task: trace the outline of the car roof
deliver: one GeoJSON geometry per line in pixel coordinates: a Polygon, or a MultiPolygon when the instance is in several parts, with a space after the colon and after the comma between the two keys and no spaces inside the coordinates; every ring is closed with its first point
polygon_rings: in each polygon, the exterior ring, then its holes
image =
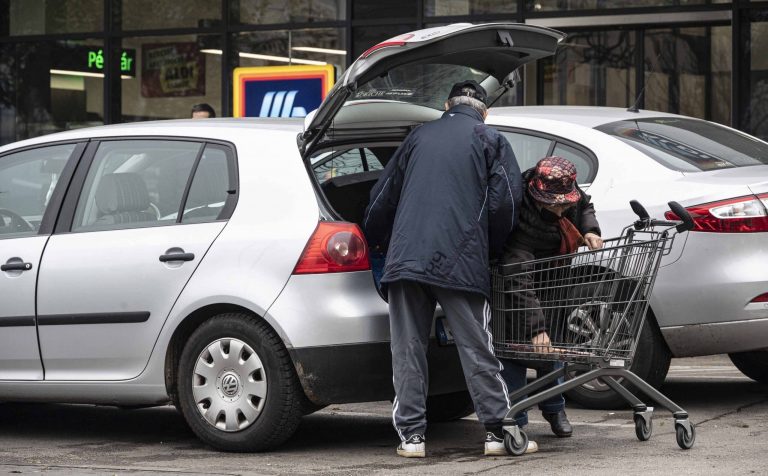
{"type": "Polygon", "coordinates": [[[268,130],[273,133],[282,131],[294,134],[303,131],[303,119],[281,118],[216,118],[214,119],[191,119],[154,121],[126,123],[77,129],[45,135],[22,141],[16,142],[0,147],[0,153],[10,149],[49,142],[85,139],[93,137],[131,136],[157,136],[194,137],[227,140],[231,140],[241,135],[251,133],[255,130],[268,130]]]}
{"type": "Polygon", "coordinates": [[[641,110],[637,112],[631,112],[624,108],[604,107],[569,106],[514,106],[512,107],[497,107],[489,110],[489,116],[537,118],[571,123],[586,127],[592,128],[609,123],[624,120],[631,120],[655,117],[683,117],[678,115],[654,111],[641,110]]]}

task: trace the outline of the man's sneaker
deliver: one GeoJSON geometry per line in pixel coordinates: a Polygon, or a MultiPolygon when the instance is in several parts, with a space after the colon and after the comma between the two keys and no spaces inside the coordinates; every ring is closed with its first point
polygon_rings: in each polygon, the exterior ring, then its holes
{"type": "MultiPolygon", "coordinates": [[[[491,432],[487,432],[486,435],[484,454],[490,456],[504,456],[508,455],[504,443],[503,439],[498,437],[491,432]]],[[[538,444],[534,441],[529,441],[526,449],[525,454],[530,454],[538,451],[538,444]]]]}
{"type": "Polygon", "coordinates": [[[505,447],[503,438],[498,438],[495,434],[491,432],[487,432],[485,441],[484,454],[488,456],[505,456],[508,454],[505,447]]]}
{"type": "Polygon", "coordinates": [[[539,449],[538,444],[534,441],[530,441],[529,439],[527,450],[526,448],[525,454],[529,454],[537,452],[539,449]]]}
{"type": "Polygon", "coordinates": [[[423,435],[415,434],[399,444],[397,448],[397,455],[408,458],[421,458],[425,457],[425,439],[423,435]]]}

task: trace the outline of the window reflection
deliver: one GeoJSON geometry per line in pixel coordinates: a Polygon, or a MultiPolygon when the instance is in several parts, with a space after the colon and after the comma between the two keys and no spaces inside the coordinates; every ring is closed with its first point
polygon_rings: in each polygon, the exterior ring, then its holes
{"type": "Polygon", "coordinates": [[[749,77],[750,91],[744,117],[743,124],[749,132],[763,139],[768,139],[768,57],[765,53],[768,49],[768,12],[759,12],[754,15],[750,30],[750,43],[748,48],[750,63],[749,77]]]}
{"type": "Polygon", "coordinates": [[[256,0],[250,1],[228,0],[230,4],[231,19],[234,23],[247,24],[272,24],[281,23],[344,20],[346,12],[346,0],[256,0]]]}
{"type": "Polygon", "coordinates": [[[122,29],[127,30],[158,29],[165,28],[190,27],[206,26],[221,20],[221,6],[219,1],[203,0],[122,0],[122,29]]]}
{"type": "Polygon", "coordinates": [[[103,0],[5,0],[0,2],[0,36],[7,36],[81,32],[93,32],[100,31],[103,26],[103,0]]]}
{"type": "Polygon", "coordinates": [[[704,27],[692,28],[648,30],[645,35],[645,109],[682,114],[704,119],[712,119],[724,124],[730,124],[731,27],[704,27]]]}
{"type": "Polygon", "coordinates": [[[699,5],[706,4],[730,3],[731,0],[526,0],[525,2],[527,11],[578,10],[601,9],[664,6],[699,5]]]}
{"type": "Polygon", "coordinates": [[[344,29],[326,28],[328,29],[283,30],[241,33],[235,37],[235,46],[241,67],[248,66],[283,66],[291,64],[321,65],[330,64],[335,67],[337,79],[345,69],[347,54],[344,29]]]}
{"type": "Polygon", "coordinates": [[[122,122],[128,122],[147,120],[183,118],[191,118],[191,107],[198,103],[209,103],[218,111],[221,104],[221,37],[214,35],[183,35],[179,36],[129,37],[122,40],[122,49],[136,52],[136,76],[125,78],[121,81],[122,99],[122,122]]]}
{"type": "Polygon", "coordinates": [[[488,14],[516,13],[517,9],[517,2],[513,0],[425,0],[424,4],[425,16],[454,16],[465,15],[488,14]]]}
{"type": "Polygon", "coordinates": [[[5,58],[0,64],[0,144],[74,128],[103,124],[103,73],[93,64],[88,63],[88,54],[97,54],[102,48],[102,42],[95,40],[72,41],[9,43],[0,45],[0,57],[5,58]]]}
{"type": "Polygon", "coordinates": [[[566,41],[558,50],[555,57],[542,60],[544,99],[544,104],[556,104],[602,106],[629,107],[635,102],[635,48],[634,31],[603,31],[601,32],[578,32],[569,34],[566,41]]]}
{"type": "Polygon", "coordinates": [[[377,0],[354,0],[352,3],[352,13],[353,19],[369,19],[392,18],[415,18],[418,11],[418,2],[411,0],[389,0],[385,1],[377,0]]]}

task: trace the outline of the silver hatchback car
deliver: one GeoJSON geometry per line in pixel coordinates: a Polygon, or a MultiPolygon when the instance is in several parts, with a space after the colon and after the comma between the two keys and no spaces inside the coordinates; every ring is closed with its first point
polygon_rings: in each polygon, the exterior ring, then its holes
{"type": "MultiPolygon", "coordinates": [[[[412,32],[368,49],[344,74],[321,107],[303,121],[291,119],[176,121],[120,125],[70,131],[0,147],[0,400],[91,403],[133,406],[175,403],[196,435],[218,449],[237,451],[267,450],[293,435],[302,415],[332,403],[384,400],[393,397],[387,307],[376,291],[360,227],[369,191],[389,157],[412,128],[437,117],[447,90],[457,80],[475,78],[492,91],[510,87],[517,67],[553,53],[565,35],[553,30],[517,24],[456,25],[412,32]]],[[[504,110],[488,119],[508,137],[519,160],[555,151],[594,166],[585,173],[601,219],[609,230],[632,219],[624,204],[634,196],[615,192],[617,184],[631,183],[633,167],[603,159],[618,153],[657,173],[665,168],[646,155],[648,144],[627,144],[596,127],[625,120],[628,113],[573,113],[566,120],[551,112],[504,110]],[[605,206],[609,191],[617,205],[605,206]]],[[[434,421],[458,418],[473,412],[454,347],[431,345],[428,418],[434,421]]],[[[640,375],[660,383],[671,355],[659,332],[666,314],[649,323],[645,347],[639,349],[640,375]]],[[[698,195],[689,192],[687,201],[657,189],[651,208],[672,199],[695,206],[698,195]]],[[[576,397],[606,405],[601,388],[588,388],[576,397]]],[[[701,326],[668,324],[664,335],[685,337],[678,331],[701,326]]],[[[746,345],[717,348],[727,352],[755,350],[753,338],[746,345]]],[[[749,293],[768,280],[756,270],[749,293]]],[[[764,300],[749,305],[762,317],[764,300]]],[[[760,197],[749,200],[756,214],[761,204],[760,197]]],[[[617,124],[617,130],[632,130],[632,124],[617,124]]],[[[657,115],[643,112],[638,116],[649,120],[657,115]]]]}

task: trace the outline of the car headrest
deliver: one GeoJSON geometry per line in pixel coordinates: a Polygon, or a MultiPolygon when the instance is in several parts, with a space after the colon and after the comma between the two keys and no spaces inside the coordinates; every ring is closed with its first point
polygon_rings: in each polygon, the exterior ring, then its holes
{"type": "Polygon", "coordinates": [[[117,173],[104,175],[99,184],[95,197],[96,204],[100,212],[107,215],[125,212],[138,212],[146,210],[150,205],[150,197],[145,183],[139,174],[132,173],[117,173]]]}

